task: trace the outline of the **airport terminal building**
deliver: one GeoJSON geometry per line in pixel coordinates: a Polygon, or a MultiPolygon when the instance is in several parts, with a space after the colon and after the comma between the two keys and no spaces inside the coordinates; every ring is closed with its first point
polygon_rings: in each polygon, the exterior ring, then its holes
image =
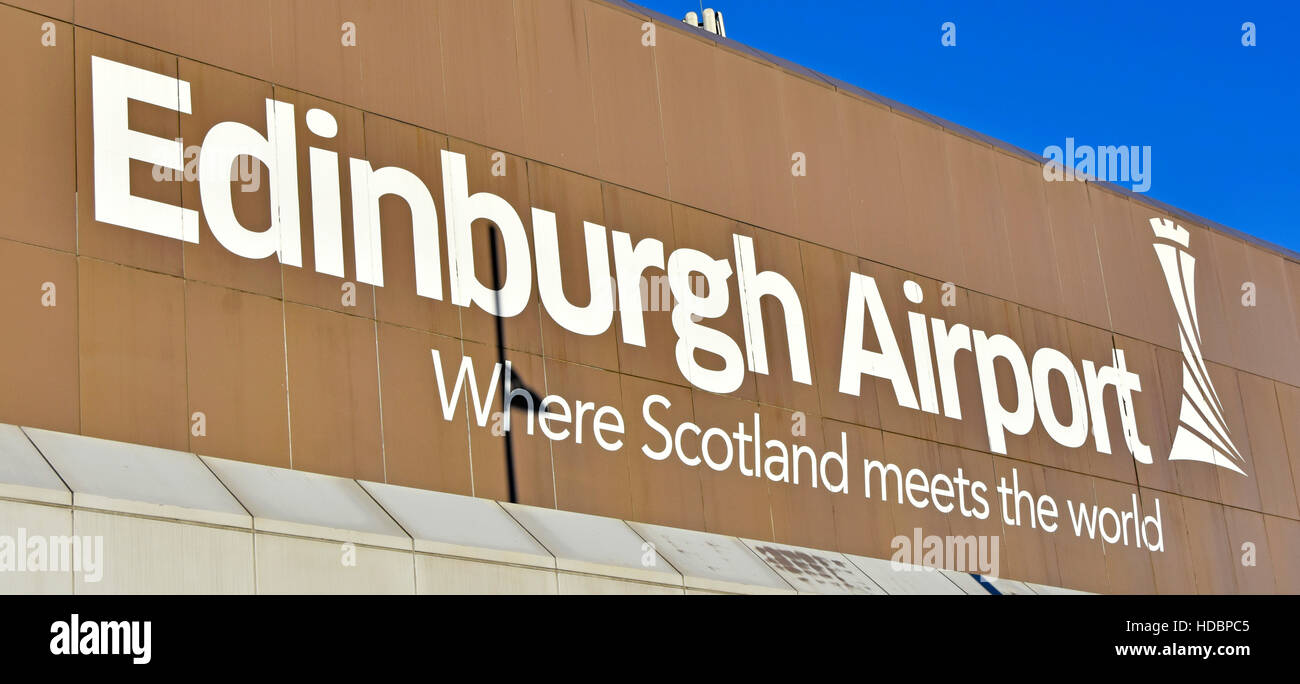
{"type": "Polygon", "coordinates": [[[0,0],[5,103],[0,120],[0,593],[1298,593],[1300,585],[1300,256],[1109,183],[1046,166],[1042,157],[622,0],[168,0],[0,0]]]}

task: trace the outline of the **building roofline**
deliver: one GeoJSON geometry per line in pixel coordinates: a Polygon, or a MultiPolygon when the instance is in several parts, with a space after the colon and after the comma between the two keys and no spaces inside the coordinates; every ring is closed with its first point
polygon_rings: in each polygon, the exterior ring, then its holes
{"type": "MultiPolygon", "coordinates": [[[[1041,165],[1048,161],[1043,156],[867,90],[861,87],[743,44],[734,39],[720,36],[687,24],[678,19],[625,0],[599,0],[605,3],[661,23],[668,27],[708,40],[720,46],[751,57],[787,72],[879,104],[912,118],[930,122],[949,132],[990,146],[1041,165]]],[[[1300,253],[1246,232],[1219,223],[1111,182],[1088,179],[1087,183],[1103,187],[1111,191],[1143,203],[1171,216],[1276,253],[1288,260],[1300,263],[1300,253]]]]}

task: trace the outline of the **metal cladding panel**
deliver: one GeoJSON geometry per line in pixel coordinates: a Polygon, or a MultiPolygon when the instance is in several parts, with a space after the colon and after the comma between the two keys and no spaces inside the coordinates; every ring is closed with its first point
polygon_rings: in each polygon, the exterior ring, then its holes
{"type": "Polygon", "coordinates": [[[258,530],[292,535],[331,539],[410,549],[411,538],[355,480],[222,459],[203,457],[202,460],[253,516],[253,527],[258,530]]]}
{"type": "Polygon", "coordinates": [[[633,528],[682,572],[687,587],[707,590],[782,593],[793,593],[793,588],[777,572],[765,563],[739,538],[689,530],[674,529],[632,522],[633,528]]]}
{"type": "Polygon", "coordinates": [[[943,573],[936,569],[891,562],[873,558],[846,554],[846,557],[858,567],[889,595],[960,595],[966,593],[943,573]]]}
{"type": "Polygon", "coordinates": [[[886,591],[842,554],[818,551],[785,545],[744,540],[749,547],[784,579],[802,593],[849,595],[883,595],[886,591]]]}
{"type": "Polygon", "coordinates": [[[483,499],[372,482],[362,482],[361,486],[414,538],[418,550],[451,553],[457,549],[485,549],[504,552],[496,558],[554,568],[554,559],[544,547],[495,502],[483,499]]]}
{"type": "Polygon", "coordinates": [[[71,504],[71,498],[69,490],[20,427],[9,425],[0,425],[0,492],[5,492],[14,498],[24,498],[52,503],[71,504]]]}
{"type": "Polygon", "coordinates": [[[503,503],[506,511],[555,557],[557,570],[620,578],[681,587],[682,577],[658,552],[622,520],[578,513],[503,503]]]}
{"type": "Polygon", "coordinates": [[[27,428],[24,432],[71,491],[73,504],[81,507],[241,527],[249,527],[249,514],[195,454],[27,428]]]}

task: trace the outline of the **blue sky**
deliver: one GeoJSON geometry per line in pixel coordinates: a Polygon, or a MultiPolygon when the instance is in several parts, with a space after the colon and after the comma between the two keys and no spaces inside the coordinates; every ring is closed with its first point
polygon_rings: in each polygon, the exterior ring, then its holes
{"type": "MultiPolygon", "coordinates": [[[[1291,205],[1298,197],[1297,159],[1300,155],[1300,2],[1094,1],[1084,3],[999,0],[976,2],[837,0],[798,2],[771,0],[714,0],[703,5],[724,11],[728,37],[1034,152],[1074,137],[1076,144],[1151,146],[1150,197],[1300,252],[1300,226],[1291,205]],[[956,23],[956,47],[940,45],[942,23],[956,23]],[[1242,47],[1243,22],[1256,24],[1256,46],[1242,47]]],[[[699,10],[699,0],[638,0],[641,5],[675,17],[699,10]]]]}

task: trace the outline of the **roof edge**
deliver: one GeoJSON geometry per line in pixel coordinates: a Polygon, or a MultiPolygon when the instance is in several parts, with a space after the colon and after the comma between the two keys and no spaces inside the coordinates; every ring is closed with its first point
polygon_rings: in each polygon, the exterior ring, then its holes
{"type": "MultiPolygon", "coordinates": [[[[790,73],[831,86],[838,90],[881,104],[896,112],[924,121],[928,121],[949,132],[980,142],[1041,165],[1048,160],[1041,155],[870,91],[856,85],[816,71],[788,60],[740,43],[734,39],[720,36],[686,24],[681,20],[625,0],[599,0],[607,4],[621,8],[743,54],[748,55],[790,73]]],[[[1088,179],[1088,183],[1101,186],[1175,217],[1258,247],[1274,252],[1291,261],[1300,263],[1300,253],[1238,229],[1233,228],[1147,196],[1111,182],[1088,179]]]]}

